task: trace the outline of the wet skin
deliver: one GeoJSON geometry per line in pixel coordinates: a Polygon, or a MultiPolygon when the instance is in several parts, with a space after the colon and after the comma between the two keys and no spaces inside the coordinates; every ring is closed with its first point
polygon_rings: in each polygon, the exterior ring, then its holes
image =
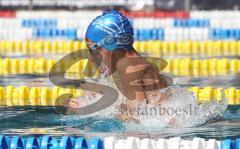
{"type": "MultiPolygon", "coordinates": [[[[94,47],[98,51],[93,51],[89,47],[89,51],[91,55],[90,59],[95,63],[99,63],[101,61],[99,69],[100,69],[100,72],[105,72],[107,67],[110,75],[116,71],[118,72],[121,82],[122,87],[120,91],[129,99],[129,105],[137,105],[138,103],[147,102],[148,97],[153,96],[155,92],[159,90],[168,86],[168,82],[165,79],[159,72],[158,67],[151,63],[150,63],[133,49],[128,51],[124,49],[117,49],[112,52],[100,47],[94,47]]],[[[94,43],[90,40],[86,40],[88,47],[94,43]]]]}

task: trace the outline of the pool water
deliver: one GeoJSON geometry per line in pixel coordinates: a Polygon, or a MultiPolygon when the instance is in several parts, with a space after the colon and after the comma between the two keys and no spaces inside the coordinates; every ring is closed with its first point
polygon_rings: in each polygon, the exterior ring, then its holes
{"type": "MultiPolygon", "coordinates": [[[[106,117],[99,117],[99,115],[94,115],[89,117],[70,114],[62,114],[67,110],[62,107],[32,107],[28,106],[22,107],[1,107],[0,120],[0,130],[1,134],[47,134],[59,136],[65,134],[90,136],[95,135],[101,136],[116,135],[120,137],[131,135],[131,136],[146,137],[154,138],[159,136],[164,137],[169,137],[180,136],[184,138],[200,137],[205,138],[214,138],[218,139],[227,138],[236,138],[240,136],[240,106],[236,105],[232,106],[229,106],[227,110],[222,113],[219,110],[219,115],[211,116],[202,123],[194,127],[181,127],[169,128],[158,126],[160,127],[141,127],[137,124],[131,123],[124,123],[112,116],[106,117]]],[[[37,84],[40,86],[52,86],[45,77],[40,77],[36,79],[36,77],[27,77],[23,83],[22,78],[17,78],[13,77],[11,81],[15,86],[24,85],[34,86],[37,84]]],[[[204,86],[203,83],[210,82],[208,79],[199,79],[194,81],[187,79],[189,83],[194,82],[195,85],[204,86]]],[[[173,78],[179,82],[187,82],[185,78],[173,78]]],[[[2,79],[2,84],[6,83],[9,86],[9,79],[2,79]]],[[[238,79],[235,77],[229,79],[228,80],[232,81],[233,85],[238,79]]],[[[154,123],[158,125],[157,122],[152,121],[149,126],[154,126],[154,123]]],[[[213,82],[210,78],[212,86],[219,86],[221,85],[212,83],[213,82]]],[[[184,86],[188,86],[188,84],[181,83],[184,86]]],[[[219,79],[224,80],[224,78],[217,78],[219,79]]]]}
{"type": "Polygon", "coordinates": [[[68,116],[56,115],[56,109],[51,107],[45,108],[36,108],[36,109],[28,107],[1,109],[0,130],[2,134],[26,134],[39,133],[55,135],[69,134],[84,135],[90,135],[96,133],[104,135],[115,134],[122,134],[131,135],[129,134],[144,136],[148,136],[152,138],[160,136],[169,137],[178,136],[185,137],[189,138],[197,136],[204,138],[237,138],[240,134],[240,116],[239,109],[240,111],[240,106],[229,107],[229,108],[224,114],[222,118],[214,122],[210,122],[206,124],[190,128],[159,128],[159,130],[138,130],[126,131],[126,128],[122,122],[116,119],[112,118],[102,118],[96,117],[86,118],[82,118],[74,116],[68,116]]]}

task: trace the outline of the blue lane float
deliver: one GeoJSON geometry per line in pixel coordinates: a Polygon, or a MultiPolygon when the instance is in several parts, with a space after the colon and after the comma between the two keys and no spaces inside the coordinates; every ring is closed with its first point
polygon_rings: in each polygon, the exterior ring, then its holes
{"type": "Polygon", "coordinates": [[[198,28],[203,27],[208,27],[210,26],[210,22],[209,19],[174,19],[173,23],[173,27],[188,27],[186,28],[193,27],[200,27],[198,28]]]}
{"type": "Polygon", "coordinates": [[[86,140],[85,138],[81,137],[76,138],[67,136],[63,136],[60,138],[54,138],[50,136],[46,135],[46,136],[35,138],[37,137],[25,137],[13,136],[11,137],[0,135],[0,149],[104,149],[103,141],[99,138],[94,138],[86,140]]]}
{"type": "Polygon", "coordinates": [[[86,140],[83,138],[77,138],[75,142],[75,146],[74,149],[87,149],[88,147],[86,140]]]}
{"type": "Polygon", "coordinates": [[[213,28],[215,29],[211,29],[210,32],[210,37],[215,40],[223,40],[230,39],[239,40],[240,38],[240,29],[227,29],[217,28],[213,28]]]}
{"type": "Polygon", "coordinates": [[[99,138],[94,138],[92,139],[87,141],[88,143],[88,148],[93,149],[104,149],[103,141],[99,138]]]}
{"type": "Polygon", "coordinates": [[[134,32],[134,39],[138,41],[142,41],[157,40],[164,40],[164,30],[160,28],[159,29],[155,29],[156,28],[152,29],[135,29],[134,32]]]}
{"type": "Polygon", "coordinates": [[[57,20],[55,19],[23,19],[21,23],[22,27],[29,28],[53,28],[57,26],[57,20]]]}
{"type": "Polygon", "coordinates": [[[47,149],[51,147],[52,146],[54,145],[52,144],[51,143],[52,139],[53,141],[52,137],[48,136],[44,136],[43,138],[39,138],[39,140],[41,143],[40,144],[40,148],[43,149],[47,149]]]}
{"type": "Polygon", "coordinates": [[[9,138],[6,136],[4,136],[0,135],[0,149],[8,149],[9,147],[9,138]]]}
{"type": "Polygon", "coordinates": [[[233,140],[229,139],[225,139],[227,140],[223,140],[221,143],[221,149],[240,149],[240,139],[233,140]]]}
{"type": "Polygon", "coordinates": [[[237,138],[235,143],[236,145],[236,149],[240,149],[240,137],[238,140],[237,138]]]}
{"type": "Polygon", "coordinates": [[[232,147],[232,140],[231,139],[227,139],[223,141],[222,140],[221,147],[223,149],[231,149],[232,147]]]}
{"type": "Polygon", "coordinates": [[[24,140],[22,139],[18,136],[14,136],[11,140],[10,147],[10,149],[21,149],[25,148],[24,144],[24,140]]]}
{"type": "Polygon", "coordinates": [[[28,138],[26,139],[26,143],[25,148],[28,149],[36,149],[40,148],[40,147],[39,143],[37,139],[33,137],[28,138]]]}
{"type": "Polygon", "coordinates": [[[60,141],[59,148],[60,149],[70,149],[74,148],[74,138],[66,136],[63,136],[60,141]]]}
{"type": "Polygon", "coordinates": [[[70,28],[66,29],[49,28],[38,28],[33,30],[33,37],[38,39],[41,38],[45,39],[60,38],[71,40],[76,40],[77,38],[77,29],[70,28]]]}
{"type": "MultiPolygon", "coordinates": [[[[71,40],[78,40],[77,29],[71,28],[64,29],[54,28],[35,28],[37,29],[33,29],[33,38],[40,39],[52,39],[57,38],[71,40]]],[[[134,32],[134,39],[138,41],[142,41],[157,40],[164,40],[164,30],[160,28],[159,29],[155,29],[135,29],[134,32]]]]}
{"type": "MultiPolygon", "coordinates": [[[[12,137],[1,135],[0,136],[0,149],[100,149],[109,148],[103,146],[107,144],[111,146],[111,139],[106,139],[105,137],[105,144],[102,139],[98,138],[86,139],[83,137],[77,137],[65,136],[54,138],[50,136],[46,135],[38,138],[30,136],[31,137],[10,136],[12,137]],[[108,141],[110,141],[110,145],[109,143],[108,141]]],[[[199,149],[203,149],[199,143],[204,143],[205,145],[203,146],[208,146],[209,149],[211,149],[210,146],[215,146],[210,143],[213,143],[213,139],[207,140],[209,141],[199,138],[197,143],[196,138],[192,140],[183,140],[181,141],[181,138],[177,139],[175,138],[165,139],[155,140],[147,139],[140,140],[136,137],[135,140],[138,139],[140,142],[139,146],[144,146],[144,141],[145,143],[145,148],[146,146],[146,141],[148,141],[147,145],[148,144],[154,141],[158,145],[157,146],[150,149],[156,148],[156,149],[160,146],[161,146],[161,141],[167,141],[173,142],[177,140],[181,142],[185,142],[185,146],[186,146],[186,142],[187,143],[189,148],[189,145],[193,147],[197,145],[199,149]]],[[[227,139],[220,141],[215,140],[215,145],[218,141],[220,145],[216,148],[218,149],[240,149],[240,138],[239,138],[235,140],[227,139]]],[[[131,138],[135,137],[131,137],[125,140],[115,140],[115,143],[120,145],[124,143],[130,145],[131,143],[131,138]]],[[[136,145],[134,146],[133,143],[129,149],[133,147],[135,149],[136,145]]],[[[181,149],[185,149],[186,148],[184,147],[181,149]]],[[[116,148],[115,146],[114,149],[116,148]]]]}

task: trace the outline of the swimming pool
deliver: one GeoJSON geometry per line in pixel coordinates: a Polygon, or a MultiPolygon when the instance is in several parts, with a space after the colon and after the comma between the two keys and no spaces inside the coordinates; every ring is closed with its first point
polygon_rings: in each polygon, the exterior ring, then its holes
{"type": "MultiPolygon", "coordinates": [[[[157,138],[160,136],[169,138],[178,136],[184,138],[191,138],[195,137],[220,139],[229,138],[233,139],[239,137],[239,106],[236,101],[231,105],[229,105],[227,110],[223,113],[222,117],[210,117],[205,123],[195,127],[185,128],[184,127],[178,128],[167,128],[162,126],[154,127],[149,126],[144,128],[137,125],[136,124],[131,126],[111,116],[106,117],[99,115],[95,115],[87,117],[80,116],[80,115],[65,113],[67,109],[63,107],[58,107],[51,105],[46,105],[52,103],[47,103],[45,106],[41,105],[29,106],[25,105],[21,106],[1,107],[0,129],[2,134],[41,134],[48,134],[56,136],[67,135],[87,135],[93,136],[97,134],[97,136],[104,136],[115,135],[120,136],[123,134],[127,136],[138,136],[144,137],[157,138]]],[[[20,79],[17,77],[12,77],[12,81],[14,82],[15,90],[19,90],[26,85],[29,85],[29,95],[24,95],[29,98],[31,91],[36,89],[36,84],[38,84],[38,89],[47,88],[51,91],[51,95],[55,94],[52,84],[51,85],[46,77],[38,77],[38,79],[24,76],[20,79]],[[25,79],[24,84],[21,80],[25,79]]],[[[200,85],[207,80],[196,80],[194,85],[200,85]]],[[[182,77],[173,79],[179,80],[184,80],[185,83],[187,79],[182,77]]],[[[9,87],[9,81],[7,78],[5,89],[9,87]]],[[[49,98],[42,93],[38,95],[43,99],[42,97],[49,98]]],[[[202,91],[208,92],[209,88],[205,87],[202,91]]],[[[226,89],[224,90],[230,92],[232,88],[226,89]]],[[[186,88],[186,83],[182,85],[186,88]]],[[[234,92],[238,92],[236,87],[234,92]]],[[[216,84],[214,88],[218,88],[216,84]]],[[[232,80],[237,79],[233,77],[232,80]]],[[[233,82],[233,84],[237,82],[233,82]]]]}
{"type": "MultiPolygon", "coordinates": [[[[77,12],[36,12],[32,14],[24,12],[17,12],[16,18],[0,19],[0,26],[6,30],[0,32],[0,47],[1,55],[0,64],[1,68],[0,73],[0,134],[12,137],[7,139],[8,145],[12,144],[13,148],[18,144],[20,148],[26,148],[26,142],[39,143],[42,148],[49,148],[40,143],[56,145],[55,148],[73,148],[77,140],[83,145],[84,136],[88,140],[83,147],[90,148],[93,143],[93,147],[98,148],[98,144],[110,142],[115,139],[115,148],[123,149],[127,138],[132,141],[137,138],[141,138],[144,145],[150,142],[144,138],[155,140],[162,138],[168,138],[168,144],[179,142],[180,136],[184,140],[200,140],[195,137],[207,139],[206,144],[213,144],[207,148],[228,148],[239,148],[239,140],[234,140],[240,137],[240,81],[239,77],[240,67],[239,57],[240,53],[239,31],[238,18],[230,19],[232,13],[239,17],[239,12],[226,12],[222,17],[228,20],[230,24],[226,23],[218,17],[217,12],[193,12],[176,19],[166,15],[167,19],[157,15],[152,18],[131,16],[135,32],[135,48],[144,55],[149,56],[161,57],[167,60],[168,66],[162,71],[174,78],[174,86],[184,87],[192,91],[200,103],[213,103],[208,105],[217,114],[213,116],[208,116],[204,121],[193,127],[164,127],[160,120],[156,121],[152,118],[146,120],[144,126],[137,123],[125,123],[112,116],[95,115],[91,116],[82,116],[65,112],[67,108],[57,106],[56,98],[65,93],[72,93],[74,97],[81,97],[83,91],[76,89],[64,89],[53,84],[49,81],[48,74],[51,68],[62,56],[80,49],[86,48],[83,35],[85,25],[93,17],[99,13],[98,11],[86,13],[86,17],[77,12]],[[74,17],[84,18],[79,24],[74,17]],[[223,98],[222,93],[224,93],[225,104],[218,101],[223,98]],[[144,25],[138,22],[144,21],[152,22],[144,25]],[[107,142],[97,138],[105,138],[110,137],[107,142]],[[40,14],[41,18],[35,18],[34,14],[40,14]],[[222,114],[225,105],[229,106],[222,114]],[[67,20],[72,23],[63,24],[67,20]],[[55,138],[51,138],[43,135],[49,135],[55,138]],[[21,136],[23,139],[12,136],[21,136]],[[10,34],[15,30],[16,34],[10,34]],[[38,138],[34,140],[31,136],[38,138]],[[71,138],[65,136],[75,136],[71,138]],[[52,15],[49,19],[49,13],[52,15]],[[215,142],[219,140],[224,142],[215,142]],[[11,25],[17,27],[15,29],[11,25]]],[[[83,77],[82,71],[86,65],[86,59],[72,66],[68,73],[68,77],[79,78],[83,77]]],[[[91,66],[85,69],[91,73],[95,71],[91,66]]],[[[4,148],[2,138],[0,135],[0,148],[4,148]]],[[[157,59],[153,59],[154,63],[161,67],[157,59]]],[[[62,70],[68,64],[64,64],[57,69],[62,70]]],[[[154,148],[147,145],[143,149],[154,148]]],[[[189,148],[190,142],[185,142],[189,148]]],[[[169,149],[175,148],[173,144],[169,149]]],[[[162,139],[159,144],[164,144],[162,139]]],[[[81,54],[85,54],[84,49],[81,54]]]]}

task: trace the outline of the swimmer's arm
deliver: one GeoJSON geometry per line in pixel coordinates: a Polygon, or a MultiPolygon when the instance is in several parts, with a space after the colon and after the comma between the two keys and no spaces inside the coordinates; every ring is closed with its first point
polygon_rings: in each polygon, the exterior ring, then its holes
{"type": "Polygon", "coordinates": [[[167,87],[167,82],[164,78],[160,76],[159,72],[158,67],[148,63],[144,63],[136,65],[134,61],[130,61],[126,67],[126,70],[119,66],[118,69],[119,74],[122,80],[121,83],[123,93],[128,99],[132,100],[136,105],[136,102],[141,103],[146,99],[146,97],[151,95],[158,90],[162,88],[167,87]],[[158,83],[155,83],[157,79],[158,83]],[[150,85],[153,84],[155,85],[150,85]],[[127,77],[126,76],[127,73],[127,77]]]}
{"type": "MultiPolygon", "coordinates": [[[[159,90],[168,86],[168,84],[164,77],[160,74],[158,68],[156,66],[152,65],[149,66],[148,65],[141,75],[141,81],[139,82],[142,82],[143,93],[141,94],[144,94],[144,98],[147,99],[151,96],[155,94],[155,92],[159,90]],[[147,89],[144,88],[145,85],[151,85],[150,90],[149,88],[147,89]]],[[[143,95],[138,95],[141,96],[143,95]]]]}

